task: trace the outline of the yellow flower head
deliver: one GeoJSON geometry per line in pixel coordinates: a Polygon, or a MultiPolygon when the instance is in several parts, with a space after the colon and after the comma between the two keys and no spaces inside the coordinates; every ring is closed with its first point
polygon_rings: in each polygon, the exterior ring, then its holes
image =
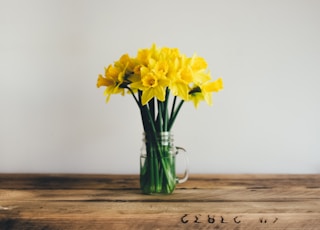
{"type": "Polygon", "coordinates": [[[165,99],[165,89],[167,86],[167,80],[160,75],[160,76],[155,73],[155,72],[151,70],[146,67],[142,67],[140,71],[141,71],[141,79],[138,81],[131,83],[130,85],[133,89],[137,89],[141,91],[142,93],[142,105],[144,105],[148,103],[151,99],[155,97],[156,98],[160,101],[164,101],[165,99]]]}
{"type": "Polygon", "coordinates": [[[194,87],[190,92],[190,100],[194,102],[195,107],[198,107],[199,102],[203,100],[207,102],[208,105],[212,105],[213,103],[212,98],[212,94],[213,92],[217,92],[223,89],[223,82],[221,78],[220,78],[215,81],[211,82],[208,81],[203,83],[202,85],[194,87]]]}
{"type": "Polygon", "coordinates": [[[195,72],[202,71],[207,69],[207,63],[204,58],[200,57],[196,55],[193,55],[193,56],[190,61],[190,65],[193,71],[195,72]]]}
{"type": "Polygon", "coordinates": [[[207,82],[202,86],[202,90],[206,92],[217,92],[223,89],[223,83],[222,78],[218,78],[216,81],[212,82],[207,82]]]}
{"type": "Polygon", "coordinates": [[[153,87],[152,88],[159,86],[158,85],[158,79],[156,75],[151,72],[149,72],[143,76],[141,80],[142,81],[142,85],[147,88],[153,87]]]}
{"type": "Polygon", "coordinates": [[[116,94],[121,93],[123,96],[124,92],[124,88],[122,88],[120,87],[123,82],[124,71],[121,69],[117,67],[110,65],[109,64],[108,68],[105,68],[105,74],[103,77],[101,74],[98,76],[97,85],[98,88],[102,86],[106,86],[107,87],[104,93],[107,96],[106,101],[108,102],[110,98],[111,94],[116,94]]]}
{"type": "Polygon", "coordinates": [[[132,73],[134,68],[135,68],[135,64],[132,58],[130,58],[128,54],[125,54],[120,57],[120,59],[116,62],[115,62],[114,66],[129,74],[132,73]]]}
{"type": "Polygon", "coordinates": [[[140,92],[142,105],[147,104],[153,97],[160,101],[164,101],[166,96],[166,92],[171,92],[173,96],[178,97],[185,101],[193,101],[197,108],[199,102],[205,100],[210,106],[212,103],[212,93],[217,92],[223,88],[223,83],[221,78],[215,81],[211,81],[210,73],[207,69],[208,65],[204,58],[194,55],[190,58],[180,53],[179,49],[165,47],[159,48],[154,44],[149,48],[138,50],[136,57],[131,58],[128,54],[122,55],[119,60],[114,63],[114,65],[109,65],[105,70],[104,76],[100,74],[97,81],[97,87],[106,86],[105,94],[108,96],[107,101],[109,100],[111,94],[119,93],[124,94],[125,88],[132,94],[140,92]]]}

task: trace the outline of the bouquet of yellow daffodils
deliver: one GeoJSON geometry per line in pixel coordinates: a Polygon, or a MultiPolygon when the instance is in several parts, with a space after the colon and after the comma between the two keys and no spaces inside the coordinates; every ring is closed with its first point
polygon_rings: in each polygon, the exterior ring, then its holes
{"type": "MultiPolygon", "coordinates": [[[[149,143],[149,148],[146,153],[150,155],[154,154],[154,157],[163,157],[167,153],[158,145],[161,145],[157,139],[159,133],[170,132],[177,116],[182,106],[185,101],[192,101],[196,108],[202,100],[208,103],[206,104],[212,105],[212,93],[217,92],[223,88],[222,78],[212,81],[205,59],[196,55],[189,57],[180,53],[179,49],[166,47],[158,48],[154,43],[150,48],[140,49],[137,53],[137,57],[131,57],[127,54],[122,55],[119,60],[105,68],[105,73],[98,76],[97,87],[106,86],[104,93],[108,102],[112,94],[120,94],[124,95],[128,93],[132,95],[140,111],[145,135],[149,143]]],[[[154,186],[162,189],[169,185],[163,186],[159,185],[159,177],[151,181],[158,181],[154,186]]],[[[159,167],[166,168],[166,163],[162,161],[157,164],[157,171],[159,167]]],[[[161,178],[169,177],[165,175],[161,178]]]]}

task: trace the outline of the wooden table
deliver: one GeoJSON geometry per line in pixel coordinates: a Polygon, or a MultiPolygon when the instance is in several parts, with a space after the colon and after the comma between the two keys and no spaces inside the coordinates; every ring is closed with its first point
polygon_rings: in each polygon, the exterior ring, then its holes
{"type": "Polygon", "coordinates": [[[173,195],[144,195],[139,192],[139,175],[106,175],[18,174],[0,174],[0,229],[117,229],[121,230],[130,229],[237,229],[320,229],[320,175],[191,175],[187,183],[179,184],[173,195]]]}

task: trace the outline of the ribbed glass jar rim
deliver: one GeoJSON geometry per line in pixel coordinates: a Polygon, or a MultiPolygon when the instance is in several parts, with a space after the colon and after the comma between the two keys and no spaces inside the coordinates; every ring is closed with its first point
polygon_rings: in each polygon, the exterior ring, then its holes
{"type": "MultiPolygon", "coordinates": [[[[161,144],[164,145],[168,145],[168,144],[173,142],[173,133],[168,131],[164,131],[166,132],[158,132],[156,133],[156,137],[157,141],[161,141],[161,144]]],[[[145,142],[149,141],[147,139],[148,134],[147,136],[145,132],[143,132],[143,141],[145,142]]],[[[150,136],[154,134],[149,134],[149,136],[150,136]]]]}
{"type": "MultiPolygon", "coordinates": [[[[167,138],[171,137],[171,138],[173,137],[173,133],[169,131],[165,131],[161,132],[157,132],[156,135],[158,138],[167,138]]],[[[143,133],[143,137],[146,137],[146,133],[144,131],[143,133]]]]}

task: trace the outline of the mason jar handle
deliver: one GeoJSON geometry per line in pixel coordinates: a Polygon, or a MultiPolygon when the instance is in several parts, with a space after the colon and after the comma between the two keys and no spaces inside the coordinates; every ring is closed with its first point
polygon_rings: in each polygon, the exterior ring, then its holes
{"type": "Polygon", "coordinates": [[[184,156],[186,166],[184,174],[184,177],[181,179],[177,178],[177,183],[179,184],[183,183],[187,181],[189,176],[189,160],[186,153],[187,151],[182,147],[180,147],[176,146],[177,153],[175,154],[177,154],[181,151],[182,151],[185,153],[183,154],[184,156]]]}

